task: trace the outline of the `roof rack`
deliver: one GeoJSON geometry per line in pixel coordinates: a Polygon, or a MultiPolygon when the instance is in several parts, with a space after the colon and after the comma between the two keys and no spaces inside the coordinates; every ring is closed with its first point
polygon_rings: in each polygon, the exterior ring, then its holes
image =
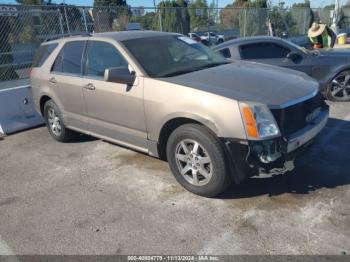
{"type": "Polygon", "coordinates": [[[92,36],[92,34],[88,32],[80,32],[78,33],[70,33],[55,35],[53,35],[45,39],[44,42],[46,42],[62,38],[66,37],[77,36],[92,36]]]}

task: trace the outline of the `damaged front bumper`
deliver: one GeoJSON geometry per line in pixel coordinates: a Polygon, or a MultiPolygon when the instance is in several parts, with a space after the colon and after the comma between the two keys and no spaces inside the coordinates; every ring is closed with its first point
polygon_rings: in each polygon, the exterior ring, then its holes
{"type": "Polygon", "coordinates": [[[280,137],[268,140],[260,141],[240,141],[226,140],[226,147],[232,161],[232,166],[235,170],[236,177],[235,178],[236,182],[241,182],[246,176],[255,176],[262,173],[279,174],[285,173],[294,169],[294,161],[297,155],[310,145],[315,137],[320,133],[327,123],[329,115],[329,108],[325,107],[318,116],[318,117],[309,122],[306,127],[288,137],[280,137]]]}

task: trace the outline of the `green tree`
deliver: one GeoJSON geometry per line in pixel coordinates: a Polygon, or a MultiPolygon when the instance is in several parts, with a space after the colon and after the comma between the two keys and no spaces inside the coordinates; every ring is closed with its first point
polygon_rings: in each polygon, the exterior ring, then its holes
{"type": "Polygon", "coordinates": [[[314,21],[315,19],[314,14],[311,8],[310,0],[304,0],[304,3],[296,3],[292,5],[291,12],[292,19],[296,22],[295,23],[294,27],[290,29],[292,35],[301,35],[307,33],[308,30],[314,21]]]}
{"type": "Polygon", "coordinates": [[[41,5],[45,3],[45,1],[41,0],[17,0],[15,1],[19,4],[26,5],[41,5]]]}
{"type": "Polygon", "coordinates": [[[190,29],[190,16],[188,10],[188,6],[187,1],[183,0],[176,0],[177,8],[177,20],[180,21],[179,26],[179,32],[186,35],[189,33],[190,29]]]}
{"type": "Polygon", "coordinates": [[[0,81],[5,81],[14,79],[18,79],[18,75],[15,71],[13,66],[8,66],[8,64],[12,65],[13,61],[13,55],[11,54],[12,48],[13,38],[11,41],[11,32],[13,33],[14,29],[17,26],[18,22],[17,18],[9,16],[0,16],[0,28],[5,28],[8,30],[3,30],[3,32],[0,38],[0,53],[4,53],[6,54],[2,54],[0,61],[0,81]]]}
{"type": "Polygon", "coordinates": [[[193,31],[203,31],[207,30],[208,26],[210,26],[211,22],[209,21],[208,10],[208,5],[206,0],[194,0],[189,4],[189,8],[190,26],[190,30],[193,31]]]}
{"type": "Polygon", "coordinates": [[[99,7],[118,6],[127,6],[126,0],[94,0],[94,6],[99,7]]]}
{"type": "Polygon", "coordinates": [[[269,20],[271,23],[273,27],[274,33],[275,36],[279,36],[279,37],[283,36],[284,33],[287,33],[293,35],[296,24],[292,17],[291,12],[288,10],[283,8],[283,6],[273,6],[269,14],[269,20]]]}
{"type": "Polygon", "coordinates": [[[268,12],[267,7],[267,0],[254,0],[256,1],[248,0],[247,1],[241,0],[237,0],[237,4],[240,4],[244,9],[240,11],[239,16],[239,24],[241,36],[247,36],[264,35],[268,32],[267,25],[268,12]]]}
{"type": "Polygon", "coordinates": [[[155,12],[148,12],[141,16],[133,16],[130,21],[131,22],[141,23],[140,24],[144,30],[158,30],[157,21],[158,16],[157,15],[155,12]]]}
{"type": "Polygon", "coordinates": [[[103,21],[102,23],[100,18],[99,22],[104,24],[98,26],[101,28],[94,28],[99,31],[114,30],[118,31],[125,30],[126,26],[130,20],[131,12],[127,4],[126,0],[94,0],[94,7],[98,8],[103,14],[101,17],[103,21]]]}
{"type": "Polygon", "coordinates": [[[176,32],[184,34],[188,34],[189,30],[189,21],[190,17],[188,13],[187,5],[186,1],[180,0],[175,1],[173,0],[167,0],[159,3],[157,7],[157,12],[158,22],[157,19],[154,21],[157,25],[159,22],[159,29],[161,25],[161,30],[168,32],[176,32]]]}
{"type": "Polygon", "coordinates": [[[241,9],[237,8],[234,4],[230,4],[228,5],[220,11],[220,21],[224,28],[228,29],[235,28],[239,28],[239,14],[241,9]]]}

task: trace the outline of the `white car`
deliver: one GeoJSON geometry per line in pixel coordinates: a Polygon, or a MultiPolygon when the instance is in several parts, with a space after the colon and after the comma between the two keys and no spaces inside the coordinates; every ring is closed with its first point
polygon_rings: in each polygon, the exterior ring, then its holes
{"type": "Polygon", "coordinates": [[[205,44],[219,44],[224,42],[225,41],[225,37],[223,35],[219,35],[215,33],[211,32],[209,32],[205,35],[201,36],[202,42],[205,44]]]}

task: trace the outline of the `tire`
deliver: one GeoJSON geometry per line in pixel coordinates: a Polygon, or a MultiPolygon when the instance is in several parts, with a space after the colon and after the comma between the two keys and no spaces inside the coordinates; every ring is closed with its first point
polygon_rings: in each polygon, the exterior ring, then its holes
{"type": "Polygon", "coordinates": [[[200,42],[206,46],[209,46],[209,44],[208,40],[205,40],[205,39],[200,42]]]}
{"type": "Polygon", "coordinates": [[[72,140],[78,136],[78,133],[74,131],[67,129],[64,125],[62,118],[61,112],[58,107],[52,100],[49,100],[45,103],[44,108],[44,117],[46,125],[51,136],[56,140],[60,142],[68,142],[72,140]]]}
{"type": "Polygon", "coordinates": [[[170,168],[176,179],[185,189],[195,194],[206,197],[214,197],[224,192],[231,183],[231,179],[225,153],[224,147],[221,141],[205,127],[197,124],[187,124],[177,128],[170,136],[167,142],[166,152],[168,161],[170,168]]]}
{"type": "Polygon", "coordinates": [[[350,101],[350,71],[348,70],[342,72],[332,79],[332,80],[329,84],[329,86],[326,91],[326,98],[331,101],[337,102],[341,102],[350,101]]]}
{"type": "Polygon", "coordinates": [[[218,42],[218,44],[220,44],[224,42],[224,40],[223,39],[219,39],[218,42]]]}

